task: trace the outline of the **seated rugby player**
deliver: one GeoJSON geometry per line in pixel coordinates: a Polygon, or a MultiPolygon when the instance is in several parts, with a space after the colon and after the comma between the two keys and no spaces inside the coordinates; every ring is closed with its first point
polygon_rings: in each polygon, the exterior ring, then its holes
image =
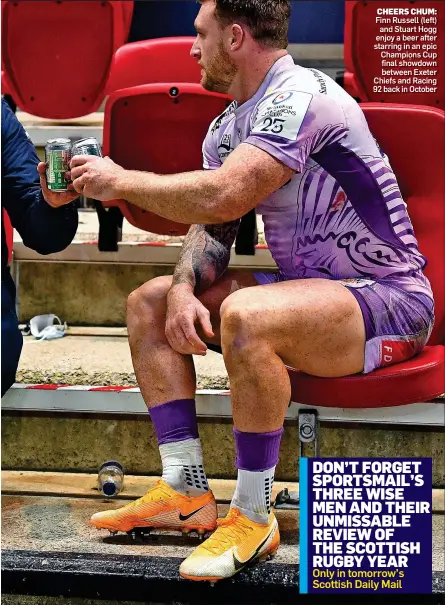
{"type": "Polygon", "coordinates": [[[394,362],[405,360],[422,350],[432,329],[434,304],[429,282],[421,272],[427,262],[418,249],[413,228],[394,173],[369,130],[360,106],[334,81],[317,70],[299,67],[286,50],[290,6],[288,0],[204,0],[195,23],[197,36],[191,52],[202,67],[202,87],[232,96],[235,102],[211,124],[203,146],[204,170],[176,175],[161,175],[125,170],[107,158],[73,157],[71,173],[76,191],[103,201],[120,198],[171,220],[192,224],[173,276],[154,278],[131,294],[128,301],[128,332],[136,375],[156,432],[163,466],[162,480],[143,497],[123,508],[94,514],[93,526],[126,532],[139,526],[215,532],[180,565],[181,576],[196,580],[215,580],[230,577],[250,561],[263,560],[277,551],[280,539],[276,518],[271,510],[271,491],[291,389],[286,364],[318,377],[337,377],[370,372],[387,363],[382,354],[382,341],[394,341],[394,362]],[[195,411],[195,371],[191,354],[205,355],[208,343],[220,344],[231,383],[238,480],[227,518],[217,521],[217,508],[205,475],[195,411]],[[274,273],[226,272],[240,218],[253,208],[263,217],[266,241],[279,269],[274,273]]]}

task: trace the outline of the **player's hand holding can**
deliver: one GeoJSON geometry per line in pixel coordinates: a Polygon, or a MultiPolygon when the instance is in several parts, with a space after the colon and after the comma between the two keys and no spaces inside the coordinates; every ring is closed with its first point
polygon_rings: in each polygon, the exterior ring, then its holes
{"type": "Polygon", "coordinates": [[[102,201],[110,201],[119,197],[118,190],[119,177],[125,172],[123,168],[116,164],[108,157],[102,158],[91,155],[75,155],[71,160],[70,166],[71,170],[69,174],[72,180],[74,189],[78,192],[90,198],[102,201]]]}

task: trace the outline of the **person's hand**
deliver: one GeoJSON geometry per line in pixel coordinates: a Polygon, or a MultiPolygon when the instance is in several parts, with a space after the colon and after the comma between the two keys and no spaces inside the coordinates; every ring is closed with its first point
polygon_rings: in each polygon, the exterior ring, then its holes
{"type": "Polygon", "coordinates": [[[56,208],[67,204],[78,198],[79,194],[74,189],[71,185],[68,185],[68,190],[65,192],[55,192],[48,189],[46,175],[46,163],[40,162],[37,167],[40,178],[41,187],[44,199],[51,207],[56,208]]]}
{"type": "Polygon", "coordinates": [[[179,284],[171,287],[167,297],[167,309],[165,333],[170,346],[179,353],[186,354],[205,355],[207,351],[207,346],[200,338],[197,333],[195,326],[197,322],[201,325],[204,334],[210,338],[214,336],[210,320],[210,313],[202,303],[196,298],[188,285],[184,284],[179,284]]]}
{"type": "Polygon", "coordinates": [[[117,194],[119,179],[126,172],[123,168],[115,163],[108,157],[103,158],[91,155],[77,155],[72,158],[70,164],[70,172],[67,173],[72,180],[74,189],[87,197],[102,201],[110,201],[119,197],[118,192],[117,194]]]}

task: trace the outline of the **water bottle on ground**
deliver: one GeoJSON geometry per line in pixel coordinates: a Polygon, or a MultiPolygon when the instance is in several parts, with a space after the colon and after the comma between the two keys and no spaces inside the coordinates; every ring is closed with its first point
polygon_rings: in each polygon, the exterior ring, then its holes
{"type": "Polygon", "coordinates": [[[124,472],[122,465],[116,461],[111,460],[109,461],[105,461],[100,467],[98,475],[98,489],[106,498],[115,498],[123,488],[124,472]]]}

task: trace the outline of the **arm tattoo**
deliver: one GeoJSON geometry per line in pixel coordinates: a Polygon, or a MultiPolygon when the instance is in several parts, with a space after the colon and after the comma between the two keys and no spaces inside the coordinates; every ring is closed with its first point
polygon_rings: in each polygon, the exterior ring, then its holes
{"type": "Polygon", "coordinates": [[[174,272],[173,285],[181,283],[188,283],[193,286],[195,293],[201,293],[210,287],[225,271],[229,263],[231,247],[235,239],[240,223],[240,218],[233,221],[217,225],[195,225],[191,227],[184,242],[179,260],[174,272]]]}

